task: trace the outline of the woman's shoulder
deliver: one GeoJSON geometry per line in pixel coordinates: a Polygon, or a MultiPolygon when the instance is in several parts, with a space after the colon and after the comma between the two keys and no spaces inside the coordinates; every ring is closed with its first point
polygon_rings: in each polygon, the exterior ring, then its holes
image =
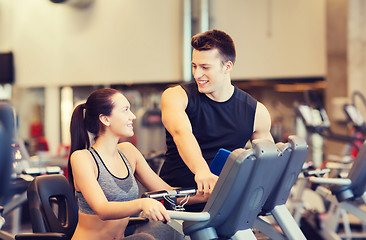
{"type": "Polygon", "coordinates": [[[130,162],[130,164],[132,160],[134,162],[136,161],[136,157],[141,153],[139,151],[132,143],[128,142],[118,143],[118,149],[130,162]]]}
{"type": "Polygon", "coordinates": [[[140,161],[140,159],[144,159],[141,153],[132,143],[128,142],[124,142],[119,144],[118,143],[118,148],[126,158],[130,164],[133,169],[135,169],[135,167],[138,161],[140,161]]]}
{"type": "Polygon", "coordinates": [[[118,149],[123,153],[125,151],[132,151],[130,150],[136,151],[137,149],[132,143],[128,142],[123,142],[118,144],[118,149]]]}
{"type": "Polygon", "coordinates": [[[72,155],[81,155],[88,154],[90,151],[87,149],[83,149],[81,150],[77,150],[72,153],[72,155]]]}
{"type": "Polygon", "coordinates": [[[92,158],[91,154],[90,154],[89,150],[85,149],[81,149],[83,150],[77,150],[72,153],[70,157],[71,162],[73,159],[77,159],[79,160],[83,159],[87,160],[92,158]]]}

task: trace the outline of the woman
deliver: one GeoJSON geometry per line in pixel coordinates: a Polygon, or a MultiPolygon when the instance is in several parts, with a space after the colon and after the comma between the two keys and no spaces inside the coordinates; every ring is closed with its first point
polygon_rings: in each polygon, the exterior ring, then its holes
{"type": "MultiPolygon", "coordinates": [[[[88,98],[86,103],[78,105],[73,112],[70,128],[71,136],[71,151],[69,161],[69,179],[76,192],[79,206],[79,221],[72,239],[86,239],[90,240],[111,239],[122,239],[130,216],[135,215],[143,211],[150,219],[161,222],[170,221],[170,218],[162,203],[153,199],[145,198],[138,199],[138,188],[135,178],[139,180],[149,191],[167,190],[171,189],[149,166],[140,152],[129,142],[119,143],[120,139],[133,136],[133,121],[137,117],[131,112],[129,102],[118,90],[106,88],[94,91],[88,98]],[[90,148],[89,133],[94,134],[94,142],[90,148]]],[[[125,238],[128,239],[148,239],[149,234],[139,233],[125,238]]]]}

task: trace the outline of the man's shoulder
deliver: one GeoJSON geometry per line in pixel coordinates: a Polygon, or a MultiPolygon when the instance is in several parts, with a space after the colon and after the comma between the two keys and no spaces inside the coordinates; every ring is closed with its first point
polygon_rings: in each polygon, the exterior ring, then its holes
{"type": "Polygon", "coordinates": [[[185,90],[180,86],[182,85],[173,85],[175,86],[171,86],[165,90],[164,91],[162,95],[162,98],[166,97],[170,98],[173,97],[177,97],[186,95],[185,90]]]}
{"type": "Polygon", "coordinates": [[[236,90],[234,94],[236,93],[236,99],[240,99],[238,100],[242,101],[251,106],[256,107],[257,103],[257,100],[248,93],[245,91],[241,89],[236,87],[236,90]]]}
{"type": "Polygon", "coordinates": [[[168,98],[174,97],[174,98],[178,97],[188,98],[191,96],[195,96],[199,93],[195,82],[193,81],[189,82],[187,82],[178,84],[170,87],[166,89],[163,93],[163,97],[165,95],[169,95],[170,97],[168,98]]]}
{"type": "Polygon", "coordinates": [[[180,84],[180,86],[184,89],[197,89],[197,86],[195,81],[191,81],[189,82],[185,82],[180,84]]]}
{"type": "Polygon", "coordinates": [[[175,86],[173,86],[166,89],[163,93],[161,97],[161,103],[162,111],[164,111],[166,107],[171,107],[175,108],[177,107],[181,107],[185,109],[188,103],[188,98],[186,93],[183,88],[179,85],[175,86]]]}

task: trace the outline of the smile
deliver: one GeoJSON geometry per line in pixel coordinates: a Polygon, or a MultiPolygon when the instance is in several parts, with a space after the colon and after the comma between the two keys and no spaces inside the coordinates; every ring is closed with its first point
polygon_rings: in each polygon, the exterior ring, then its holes
{"type": "Polygon", "coordinates": [[[202,85],[208,82],[208,80],[197,80],[198,84],[202,85]]]}

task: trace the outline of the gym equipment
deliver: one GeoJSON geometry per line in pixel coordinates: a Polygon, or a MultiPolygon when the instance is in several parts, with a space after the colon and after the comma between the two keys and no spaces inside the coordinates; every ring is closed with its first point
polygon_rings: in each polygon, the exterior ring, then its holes
{"type": "Polygon", "coordinates": [[[252,229],[254,222],[268,197],[270,193],[276,185],[289,159],[289,155],[280,153],[275,144],[268,140],[263,139],[259,140],[253,140],[253,149],[237,149],[231,152],[221,172],[217,183],[202,212],[196,212],[168,211],[170,215],[173,219],[183,220],[183,225],[177,224],[172,221],[171,226],[183,234],[190,237],[193,240],[219,239],[256,239],[252,229]]]}
{"type": "Polygon", "coordinates": [[[162,120],[161,111],[159,107],[154,103],[151,107],[147,108],[140,108],[136,113],[136,117],[137,117],[135,125],[136,125],[136,145],[137,147],[145,157],[150,157],[148,156],[155,153],[161,153],[166,151],[165,136],[165,129],[163,125],[162,120]]]}
{"type": "Polygon", "coordinates": [[[21,219],[21,213],[22,205],[27,201],[26,192],[27,188],[35,175],[60,173],[62,172],[61,168],[57,166],[53,167],[43,167],[45,168],[36,167],[30,168],[30,158],[28,152],[25,147],[23,140],[17,136],[15,123],[16,121],[16,117],[14,109],[10,104],[2,103],[0,106],[0,111],[3,118],[7,117],[7,130],[11,136],[9,139],[11,143],[11,156],[9,156],[7,164],[12,165],[11,171],[7,174],[11,174],[9,179],[7,175],[8,182],[7,186],[8,190],[7,193],[2,195],[0,205],[3,205],[3,216],[10,214],[12,215],[11,231],[13,235],[17,234],[19,231],[21,219]]]}
{"type": "MultiPolygon", "coordinates": [[[[13,107],[9,103],[1,102],[0,105],[0,168],[0,196],[2,201],[5,205],[0,207],[0,228],[1,229],[6,220],[1,216],[11,213],[13,214],[13,223],[12,228],[13,234],[17,234],[19,229],[20,217],[20,209],[22,204],[26,202],[26,191],[29,184],[33,179],[31,175],[22,174],[28,169],[29,165],[28,161],[29,157],[22,141],[15,135],[15,115],[13,107]]],[[[5,240],[15,240],[13,235],[2,230],[0,232],[0,239],[5,240]]],[[[18,236],[20,240],[23,235],[20,234],[18,236]]]]}
{"type": "Polygon", "coordinates": [[[71,239],[78,221],[78,208],[68,182],[62,175],[56,175],[52,176],[48,176],[40,177],[36,177],[29,186],[27,192],[27,196],[28,200],[33,232],[38,233],[47,232],[64,233],[68,239],[71,239]],[[58,213],[56,216],[53,210],[53,206],[51,206],[57,202],[58,204],[58,213]]]}
{"type": "MultiPolygon", "coordinates": [[[[0,103],[0,143],[1,141],[0,148],[0,197],[2,198],[6,193],[9,186],[9,182],[12,168],[11,165],[13,157],[13,154],[11,146],[12,140],[14,136],[14,130],[13,111],[10,105],[6,103],[0,103]]],[[[0,230],[0,235],[0,239],[8,240],[9,239],[13,239],[12,235],[4,231],[0,230]]],[[[0,229],[1,229],[6,220],[2,217],[4,209],[1,205],[0,208],[0,229]]]]}
{"type": "MultiPolygon", "coordinates": [[[[348,124],[350,131],[352,135],[357,136],[361,138],[365,138],[366,132],[366,123],[361,113],[356,106],[356,97],[358,97],[362,102],[364,107],[366,107],[366,99],[364,95],[360,92],[356,91],[352,93],[351,103],[348,103],[344,104],[343,109],[345,113],[350,124],[348,124]]],[[[352,146],[350,150],[350,153],[353,158],[357,156],[358,152],[358,150],[363,143],[362,141],[355,141],[355,145],[357,145],[357,148],[356,148],[352,146]]]]}
{"type": "Polygon", "coordinates": [[[317,187],[315,191],[325,198],[331,204],[327,212],[327,215],[325,219],[321,219],[321,233],[327,240],[331,240],[335,239],[339,240],[343,238],[350,239],[363,237],[364,239],[366,236],[366,229],[364,228],[362,232],[353,232],[349,222],[347,213],[350,213],[359,219],[364,226],[366,223],[366,212],[359,207],[366,202],[366,142],[364,142],[359,153],[355,159],[346,179],[332,178],[324,178],[310,177],[309,179],[312,183],[323,184],[323,185],[317,187]],[[343,224],[344,234],[337,231],[342,218],[343,224]],[[331,184],[328,186],[324,186],[324,184],[331,184]]]}
{"type": "MultiPolygon", "coordinates": [[[[16,162],[13,145],[15,140],[15,125],[14,112],[13,108],[9,103],[1,102],[0,105],[0,137],[1,141],[0,148],[0,168],[1,172],[0,177],[0,185],[1,183],[0,192],[1,202],[6,205],[0,207],[1,211],[0,216],[1,221],[0,230],[5,222],[5,220],[2,216],[13,211],[13,226],[13,232],[17,230],[19,223],[18,219],[20,214],[19,206],[25,201],[25,194],[22,194],[27,187],[26,182],[20,179],[11,179],[11,175],[14,170],[13,166],[14,166],[16,162]],[[7,199],[11,197],[11,200],[7,199]]],[[[8,240],[9,239],[15,239],[12,235],[4,231],[0,231],[0,239],[8,240]]]]}
{"type": "MultiPolygon", "coordinates": [[[[51,175],[44,175],[35,177],[27,191],[27,196],[29,204],[29,208],[32,225],[33,233],[25,233],[14,236],[16,240],[46,239],[49,240],[64,239],[66,240],[71,239],[78,221],[78,210],[77,203],[72,192],[72,190],[66,177],[60,174],[55,174],[51,175]]],[[[145,218],[131,217],[128,226],[146,222],[149,220],[145,218]]]]}
{"type": "Polygon", "coordinates": [[[156,153],[158,154],[154,154],[146,158],[145,159],[149,165],[157,175],[159,175],[161,168],[165,160],[165,153],[156,153]]]}
{"type": "Polygon", "coordinates": [[[268,140],[261,139],[253,141],[253,150],[236,149],[228,158],[220,174],[219,179],[212,193],[205,206],[203,212],[208,212],[211,216],[209,220],[205,222],[183,221],[183,230],[185,234],[190,236],[192,240],[215,233],[216,232],[218,236],[235,239],[255,239],[252,229],[254,222],[273,187],[277,184],[276,179],[281,175],[288,160],[285,155],[280,154],[276,146],[268,140]],[[244,153],[243,155],[235,156],[234,152],[244,153]],[[242,159],[248,152],[254,152],[254,154],[248,154],[246,158],[242,159]],[[236,181],[232,182],[234,176],[236,181]],[[236,165],[239,161],[240,165],[236,165]]]}
{"type": "Polygon", "coordinates": [[[352,93],[351,102],[350,104],[345,104],[344,107],[344,111],[349,121],[350,121],[357,132],[366,133],[366,124],[364,119],[362,115],[358,109],[356,107],[356,97],[359,97],[364,105],[365,107],[366,105],[366,99],[362,93],[358,91],[356,91],[352,93]]]}
{"type": "Polygon", "coordinates": [[[0,103],[0,138],[1,142],[0,147],[0,168],[1,172],[0,177],[0,185],[1,183],[0,192],[1,197],[7,190],[11,172],[11,163],[13,158],[11,145],[14,134],[14,124],[13,111],[10,105],[5,103],[0,103]]]}
{"type": "Polygon", "coordinates": [[[141,197],[144,198],[144,197],[149,198],[153,198],[157,200],[162,202],[166,208],[166,209],[170,210],[171,209],[175,211],[185,211],[184,206],[187,202],[188,204],[189,197],[195,195],[196,193],[196,189],[182,188],[177,188],[169,191],[165,190],[158,191],[148,192],[143,193],[141,197]],[[184,198],[179,201],[178,205],[177,199],[179,198],[184,198]]]}
{"type": "Polygon", "coordinates": [[[364,141],[365,139],[354,136],[344,135],[336,133],[331,129],[331,125],[326,111],[321,102],[314,91],[310,90],[305,92],[305,97],[308,103],[306,104],[297,104],[296,109],[298,114],[303,120],[307,130],[312,134],[317,133],[323,137],[332,140],[347,143],[353,145],[355,141],[364,141]],[[315,109],[319,114],[319,118],[315,120],[313,113],[315,109]],[[315,108],[312,107],[314,104],[315,108]]]}
{"type": "Polygon", "coordinates": [[[231,152],[223,148],[220,148],[218,152],[216,154],[210,165],[210,169],[212,173],[218,176],[219,176],[224,165],[227,159],[231,152]]]}
{"type": "Polygon", "coordinates": [[[163,200],[167,197],[176,197],[174,198],[187,197],[192,196],[196,194],[196,189],[190,189],[180,188],[176,188],[178,189],[168,190],[170,191],[165,190],[149,192],[144,193],[142,196],[144,198],[153,198],[157,200],[163,200]]]}
{"type": "Polygon", "coordinates": [[[272,215],[284,233],[284,236],[262,217],[258,217],[254,225],[255,228],[266,235],[271,237],[271,239],[286,239],[295,240],[306,239],[295,220],[290,213],[285,204],[289,196],[292,187],[295,183],[306,159],[308,152],[308,146],[304,139],[294,136],[289,136],[289,142],[285,144],[281,143],[276,144],[283,155],[290,155],[285,169],[281,176],[280,180],[272,191],[265,203],[262,209],[261,216],[267,216],[272,215]]]}
{"type": "Polygon", "coordinates": [[[297,114],[303,121],[308,133],[307,137],[310,141],[311,157],[311,161],[313,162],[314,166],[318,168],[323,166],[334,170],[330,174],[331,176],[335,176],[347,174],[353,159],[356,154],[351,153],[358,153],[360,142],[362,143],[365,139],[357,134],[353,133],[346,135],[336,133],[332,130],[328,116],[321,102],[314,91],[309,90],[304,93],[307,100],[307,104],[299,104],[295,105],[297,114]],[[337,154],[328,154],[324,157],[323,147],[324,145],[324,139],[345,143],[346,147],[341,155],[337,154]]]}
{"type": "Polygon", "coordinates": [[[323,169],[315,169],[305,163],[299,175],[295,184],[292,188],[286,205],[294,218],[296,223],[300,226],[302,216],[306,210],[303,198],[305,189],[306,190],[312,191],[309,181],[309,177],[313,176],[322,177],[330,172],[330,169],[325,168],[323,169]]]}

